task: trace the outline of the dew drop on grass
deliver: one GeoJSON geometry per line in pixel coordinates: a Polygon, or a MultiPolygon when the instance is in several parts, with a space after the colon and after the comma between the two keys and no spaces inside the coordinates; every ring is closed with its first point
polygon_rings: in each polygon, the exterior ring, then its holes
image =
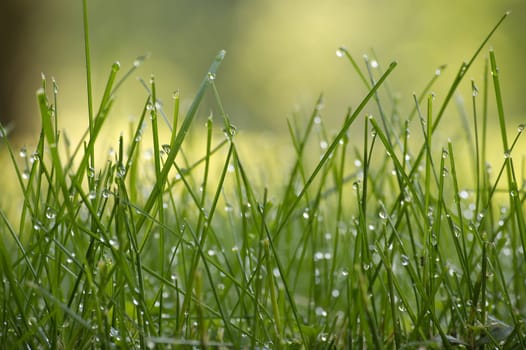
{"type": "Polygon", "coordinates": [[[344,49],[342,48],[340,48],[336,50],[336,56],[341,58],[342,57],[343,57],[345,53],[344,54],[344,49]]]}
{"type": "Polygon", "coordinates": [[[103,189],[102,193],[102,197],[106,199],[109,198],[110,194],[111,196],[111,191],[109,189],[105,188],[106,189],[103,189]]]}
{"type": "Polygon", "coordinates": [[[511,158],[511,154],[510,151],[506,151],[504,154],[504,158],[507,159],[511,158]]]}
{"type": "Polygon", "coordinates": [[[31,163],[38,162],[40,159],[40,154],[38,152],[34,152],[34,154],[33,152],[30,158],[31,163]]]}
{"type": "Polygon", "coordinates": [[[372,68],[378,68],[379,66],[378,62],[377,61],[373,59],[370,63],[372,68]]]}
{"type": "Polygon", "coordinates": [[[47,219],[51,220],[55,219],[56,215],[55,211],[52,209],[54,208],[48,207],[45,214],[47,219]]]}
{"type": "Polygon", "coordinates": [[[523,132],[526,126],[526,124],[520,124],[517,129],[518,129],[518,132],[521,133],[523,132]]]}
{"type": "Polygon", "coordinates": [[[319,306],[315,308],[315,314],[318,316],[323,317],[327,317],[327,311],[322,308],[322,307],[319,306]]]}
{"type": "Polygon", "coordinates": [[[318,114],[314,119],[314,123],[317,124],[321,124],[322,120],[322,119],[318,114]]]}
{"type": "Polygon", "coordinates": [[[30,175],[30,173],[29,169],[25,169],[22,174],[22,178],[25,180],[29,179],[30,175]]]}
{"type": "Polygon", "coordinates": [[[230,124],[224,129],[223,130],[224,134],[229,138],[234,137],[237,133],[237,127],[231,124],[230,124]]]}
{"type": "Polygon", "coordinates": [[[87,175],[89,178],[93,178],[95,175],[95,169],[93,167],[89,167],[88,170],[87,175]]]}
{"type": "Polygon", "coordinates": [[[328,145],[328,142],[323,140],[324,141],[320,141],[320,148],[323,149],[327,149],[328,145]]]}
{"type": "Polygon", "coordinates": [[[117,240],[113,239],[110,239],[108,243],[114,248],[117,249],[119,248],[119,244],[117,240]]]}
{"type": "Polygon", "coordinates": [[[119,165],[117,169],[117,175],[116,173],[117,177],[123,178],[126,173],[126,170],[124,166],[123,165],[119,165]]]}
{"type": "Polygon", "coordinates": [[[169,154],[171,150],[171,148],[169,144],[163,144],[162,146],[162,150],[167,154],[169,154]]]}
{"type": "Polygon", "coordinates": [[[449,154],[447,150],[445,149],[443,149],[442,152],[442,158],[444,158],[444,159],[448,157],[449,154]]]}
{"type": "Polygon", "coordinates": [[[472,96],[474,97],[478,96],[479,91],[476,85],[474,83],[472,86],[472,96]]]}
{"type": "Polygon", "coordinates": [[[403,254],[401,256],[401,262],[402,266],[408,266],[410,261],[409,257],[407,255],[403,254]]]}
{"type": "Polygon", "coordinates": [[[213,82],[216,78],[216,74],[212,72],[208,72],[207,77],[207,78],[209,82],[213,82]]]}
{"type": "Polygon", "coordinates": [[[20,150],[19,154],[21,158],[26,158],[27,156],[27,149],[26,147],[22,147],[20,150]]]}
{"type": "Polygon", "coordinates": [[[96,191],[93,190],[89,192],[88,195],[88,199],[92,200],[96,198],[97,194],[96,191]]]}

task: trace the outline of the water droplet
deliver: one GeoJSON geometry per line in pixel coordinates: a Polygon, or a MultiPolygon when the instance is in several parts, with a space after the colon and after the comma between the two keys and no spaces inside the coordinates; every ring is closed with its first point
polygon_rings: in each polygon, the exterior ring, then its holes
{"type": "Polygon", "coordinates": [[[359,168],[362,166],[362,162],[360,160],[356,159],[355,161],[354,159],[354,165],[359,168]]]}
{"type": "Polygon", "coordinates": [[[474,83],[472,86],[472,96],[474,97],[478,96],[479,91],[476,85],[474,83]]]}
{"type": "Polygon", "coordinates": [[[137,68],[138,67],[139,67],[146,58],[148,56],[138,56],[133,62],[133,66],[137,68]]]}
{"type": "Polygon", "coordinates": [[[402,254],[401,257],[401,264],[404,266],[408,266],[410,262],[410,260],[408,256],[404,254],[402,254]]]}
{"type": "Polygon", "coordinates": [[[442,152],[442,158],[444,158],[444,159],[448,157],[449,154],[447,150],[445,149],[443,149],[442,152]]]}
{"type": "Polygon", "coordinates": [[[132,301],[133,305],[138,306],[139,305],[139,301],[137,299],[133,298],[132,301]]]}
{"type": "Polygon", "coordinates": [[[345,54],[345,52],[343,48],[340,48],[336,50],[336,56],[340,58],[344,56],[345,54]]]}
{"type": "Polygon", "coordinates": [[[443,168],[442,171],[442,175],[443,177],[448,176],[449,172],[450,171],[446,168],[443,168]]]}
{"type": "Polygon", "coordinates": [[[512,197],[516,197],[518,194],[519,193],[515,190],[511,190],[510,192],[510,196],[512,197]]]}
{"type": "Polygon", "coordinates": [[[229,124],[223,131],[227,137],[227,138],[231,138],[235,136],[237,133],[237,127],[231,124],[229,124]]]}
{"type": "Polygon", "coordinates": [[[435,71],[435,75],[438,76],[442,75],[441,74],[441,70],[442,72],[441,68],[437,68],[435,71]]]}
{"type": "Polygon", "coordinates": [[[466,199],[470,196],[469,195],[468,191],[464,190],[461,190],[459,193],[459,197],[462,199],[466,199]]]}
{"type": "Polygon", "coordinates": [[[105,188],[104,188],[102,192],[102,197],[106,199],[109,198],[110,194],[111,196],[111,191],[109,189],[105,188]]]}
{"type": "Polygon", "coordinates": [[[378,62],[377,61],[373,59],[370,63],[371,67],[374,68],[378,68],[379,66],[378,62]]]}
{"type": "Polygon", "coordinates": [[[126,168],[122,165],[119,165],[117,169],[117,171],[116,176],[121,178],[125,176],[126,172],[126,168]]]}
{"type": "Polygon", "coordinates": [[[321,124],[322,120],[323,119],[319,116],[316,116],[314,119],[314,123],[317,124],[321,124]]]}
{"type": "Polygon", "coordinates": [[[93,178],[95,175],[95,169],[92,167],[88,167],[87,175],[89,178],[93,178]]]}
{"type": "Polygon", "coordinates": [[[224,50],[220,50],[216,56],[215,60],[219,61],[223,60],[226,54],[226,51],[224,50]]]}
{"type": "Polygon", "coordinates": [[[388,214],[383,210],[381,210],[378,214],[379,218],[383,220],[386,220],[388,218],[388,214]]]}
{"type": "Polygon", "coordinates": [[[115,239],[111,239],[108,242],[113,248],[117,249],[119,248],[119,244],[117,240],[115,239]]]}
{"type": "Polygon", "coordinates": [[[120,68],[120,63],[119,61],[115,61],[112,66],[112,70],[115,72],[117,72],[120,68]]]}
{"type": "Polygon", "coordinates": [[[519,124],[518,128],[518,132],[521,133],[523,132],[526,126],[526,124],[519,124]]]}
{"type": "Polygon", "coordinates": [[[309,214],[309,210],[310,209],[306,208],[303,213],[302,215],[304,219],[309,219],[310,215],[309,214]]]}
{"type": "Polygon", "coordinates": [[[209,249],[207,253],[209,256],[215,256],[216,254],[215,250],[211,249],[209,249]]]}
{"type": "Polygon", "coordinates": [[[315,252],[314,257],[314,261],[318,261],[323,260],[324,256],[323,253],[318,251],[319,252],[315,252]]]}
{"type": "Polygon", "coordinates": [[[89,192],[88,195],[88,199],[92,200],[96,198],[97,194],[96,191],[93,190],[89,192]]]}
{"type": "Polygon", "coordinates": [[[368,271],[370,268],[371,267],[370,264],[363,264],[362,266],[364,271],[368,271]]]}
{"type": "Polygon", "coordinates": [[[207,74],[207,78],[209,82],[213,82],[216,78],[216,74],[212,72],[208,72],[207,74]]]}
{"type": "Polygon", "coordinates": [[[30,158],[31,163],[38,162],[40,159],[40,154],[38,152],[34,152],[34,154],[33,152],[30,158]]]}
{"type": "Polygon", "coordinates": [[[315,314],[318,316],[323,317],[327,317],[327,311],[323,309],[324,308],[318,306],[318,307],[315,308],[315,314]]]}
{"type": "Polygon", "coordinates": [[[326,141],[320,141],[320,148],[323,149],[327,149],[328,145],[328,142],[326,141]]]}
{"type": "Polygon", "coordinates": [[[51,220],[55,219],[56,215],[56,214],[53,208],[49,207],[48,207],[45,214],[47,219],[51,220]]]}
{"type": "Polygon", "coordinates": [[[163,144],[162,146],[162,150],[167,154],[169,154],[171,150],[171,148],[169,144],[163,144]]]}
{"type": "Polygon", "coordinates": [[[27,148],[25,147],[23,147],[21,148],[19,153],[20,157],[24,158],[27,157],[27,148]]]}
{"type": "Polygon", "coordinates": [[[336,289],[333,289],[331,293],[331,296],[334,298],[338,298],[340,295],[340,291],[336,289]]]}
{"type": "Polygon", "coordinates": [[[504,158],[507,159],[511,158],[511,153],[509,150],[504,153],[504,158]]]}
{"type": "Polygon", "coordinates": [[[21,175],[24,180],[28,180],[30,176],[30,172],[29,169],[25,169],[22,173],[22,175],[21,175]]]}

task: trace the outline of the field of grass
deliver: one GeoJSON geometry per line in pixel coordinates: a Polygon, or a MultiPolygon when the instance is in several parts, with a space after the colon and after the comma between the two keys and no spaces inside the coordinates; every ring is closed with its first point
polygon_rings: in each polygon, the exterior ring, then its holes
{"type": "Polygon", "coordinates": [[[429,348],[526,349],[526,263],[525,179],[517,146],[525,125],[519,125],[511,135],[507,124],[495,53],[490,50],[485,73],[476,83],[464,79],[504,16],[469,60],[461,65],[447,95],[439,100],[430,92],[441,71],[432,76],[426,89],[414,97],[414,110],[401,112],[385,83],[397,64],[393,62],[384,69],[368,58],[363,70],[344,47],[336,54],[353,66],[368,91],[361,103],[345,112],[341,127],[333,133],[323,123],[323,97],[316,102],[309,118],[289,120],[290,152],[275,148],[273,154],[243,153],[240,133],[230,122],[215,84],[225,51],[215,56],[186,115],[179,114],[179,93],[175,93],[167,108],[157,99],[155,78],[144,84],[147,92],[141,116],[107,153],[99,151],[100,133],[105,127],[121,85],[140,64],[139,60],[123,75],[117,63],[112,66],[105,90],[96,107],[92,91],[87,17],[85,21],[89,128],[81,140],[68,140],[66,131],[58,131],[58,94],[55,82],[48,86],[45,77],[37,94],[43,128],[34,148],[13,149],[2,126],[2,150],[8,154],[17,186],[0,208],[0,303],[0,343],[11,349],[165,348],[416,349],[429,348]],[[463,143],[444,142],[435,134],[447,132],[445,111],[462,83],[472,87],[463,143]],[[218,113],[211,114],[204,125],[195,119],[205,94],[215,97],[218,113]],[[488,118],[498,118],[498,142],[488,137],[488,118]],[[489,164],[488,149],[501,148],[501,161],[489,164]],[[264,186],[257,173],[272,173],[273,182],[264,186]],[[471,158],[457,157],[459,148],[468,147],[471,158]],[[376,116],[367,113],[366,107],[375,109],[376,116]],[[488,113],[494,103],[498,114],[488,113]]]}

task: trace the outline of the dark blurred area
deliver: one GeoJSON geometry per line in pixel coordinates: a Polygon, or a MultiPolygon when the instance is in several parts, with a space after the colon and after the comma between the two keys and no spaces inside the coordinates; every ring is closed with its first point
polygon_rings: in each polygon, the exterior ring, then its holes
{"type": "Polygon", "coordinates": [[[32,26],[31,17],[31,2],[22,0],[20,1],[12,1],[9,0],[0,2],[0,47],[2,51],[0,55],[0,122],[9,128],[15,120],[23,128],[27,121],[25,114],[18,106],[20,102],[19,98],[24,84],[20,84],[29,72],[26,59],[30,46],[28,40],[32,26]]]}
{"type": "MultiPolygon", "coordinates": [[[[94,96],[99,98],[112,62],[120,59],[124,70],[131,65],[136,56],[150,52],[150,57],[135,75],[146,77],[155,72],[159,86],[159,95],[168,103],[173,90],[180,89],[185,100],[191,99],[211,60],[220,49],[227,49],[227,56],[216,81],[227,111],[234,122],[244,129],[286,131],[285,119],[296,111],[308,112],[322,91],[327,98],[325,115],[329,123],[340,121],[347,107],[355,104],[364,96],[364,90],[348,62],[337,58],[334,51],[344,44],[361,64],[361,55],[374,49],[380,65],[386,67],[392,59],[400,63],[389,84],[407,106],[412,104],[411,94],[423,88],[438,66],[446,63],[450,66],[436,87],[438,99],[451,81],[462,60],[467,60],[500,17],[509,9],[513,12],[489,43],[495,50],[501,68],[506,110],[510,119],[518,122],[526,118],[526,101],[524,97],[526,39],[524,28],[526,17],[526,0],[417,2],[404,0],[395,3],[389,0],[367,1],[273,1],[257,0],[246,2],[235,0],[161,0],[150,2],[136,0],[88,1],[93,67],[94,96]]],[[[26,0],[2,0],[0,4],[0,119],[3,125],[12,125],[14,135],[32,135],[39,127],[35,93],[41,82],[41,72],[56,79],[60,88],[58,109],[65,128],[87,124],[85,69],[81,1],[53,0],[42,3],[26,0]]],[[[145,90],[132,78],[121,93],[115,106],[116,122],[138,114],[144,102],[145,90]]],[[[468,76],[476,80],[482,80],[483,59],[468,76]]]]}

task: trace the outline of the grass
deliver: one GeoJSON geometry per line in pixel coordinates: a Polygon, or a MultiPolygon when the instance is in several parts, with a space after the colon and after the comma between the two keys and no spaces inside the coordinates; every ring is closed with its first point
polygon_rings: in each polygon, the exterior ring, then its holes
{"type": "MultiPolygon", "coordinates": [[[[140,64],[139,60],[117,81],[120,65],[114,63],[97,110],[91,88],[88,22],[85,18],[89,126],[82,139],[72,143],[58,128],[57,89],[54,81],[49,90],[44,79],[37,95],[43,128],[34,151],[13,149],[4,127],[0,130],[20,195],[0,209],[0,257],[1,285],[0,342],[10,348],[194,348],[419,349],[423,348],[526,349],[526,333],[524,324],[526,225],[524,217],[525,183],[514,157],[524,124],[513,135],[508,134],[496,58],[490,50],[480,90],[472,81],[470,120],[465,120],[465,145],[471,149],[469,160],[456,155],[459,146],[448,140],[442,144],[439,136],[446,110],[466,74],[506,15],[499,21],[469,62],[462,64],[445,98],[441,102],[430,93],[439,71],[420,95],[414,96],[415,108],[407,113],[400,110],[384,83],[397,65],[393,63],[384,71],[367,60],[364,71],[344,47],[336,53],[351,63],[368,91],[360,104],[346,113],[342,126],[334,133],[324,126],[321,96],[305,123],[293,118],[288,124],[294,159],[277,159],[289,165],[286,176],[275,179],[272,186],[262,186],[249,169],[255,163],[243,156],[236,128],[230,123],[215,85],[216,75],[226,53],[220,52],[212,62],[185,117],[179,113],[179,93],[174,94],[172,112],[167,112],[156,96],[155,78],[144,84],[148,92],[141,115],[108,155],[97,149],[120,86],[140,64]],[[488,138],[490,100],[496,103],[503,158],[496,164],[489,165],[488,147],[498,147],[488,138]],[[200,103],[207,93],[217,101],[217,113],[210,115],[204,128],[195,123],[200,103]],[[368,105],[377,105],[378,118],[364,112],[368,105]],[[411,141],[410,131],[418,137],[422,142],[411,141]],[[196,147],[191,138],[205,140],[196,147]]],[[[260,172],[274,164],[261,164],[260,172]]]]}

